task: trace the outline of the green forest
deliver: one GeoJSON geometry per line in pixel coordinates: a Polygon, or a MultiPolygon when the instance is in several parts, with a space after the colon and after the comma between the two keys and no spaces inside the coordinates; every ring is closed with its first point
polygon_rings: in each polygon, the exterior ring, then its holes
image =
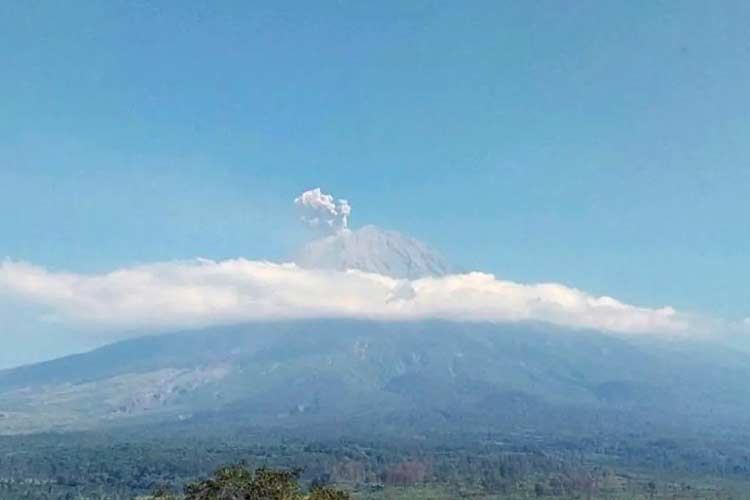
{"type": "Polygon", "coordinates": [[[490,434],[393,442],[361,439],[318,442],[286,435],[216,437],[196,439],[133,434],[127,437],[96,433],[52,434],[0,438],[0,497],[4,500],[107,500],[154,499],[204,500],[219,499],[315,500],[372,499],[531,499],[750,499],[750,460],[748,444],[734,440],[727,443],[646,439],[635,435],[621,439],[540,440],[538,436],[520,436],[511,440],[490,434]]]}

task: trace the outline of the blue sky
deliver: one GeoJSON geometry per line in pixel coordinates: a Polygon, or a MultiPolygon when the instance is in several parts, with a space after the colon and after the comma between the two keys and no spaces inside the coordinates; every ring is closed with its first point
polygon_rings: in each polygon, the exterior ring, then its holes
{"type": "MultiPolygon", "coordinates": [[[[478,269],[520,282],[558,282],[636,304],[665,306],[728,318],[749,317],[750,119],[750,5],[744,2],[287,2],[149,2],[4,2],[0,14],[0,254],[55,270],[98,272],[134,264],[195,257],[284,260],[304,238],[290,202],[302,190],[318,186],[352,202],[351,226],[370,223],[399,230],[430,243],[463,269],[478,269]]],[[[1,365],[57,353],[66,336],[49,339],[49,327],[30,327],[27,315],[6,304],[0,310],[9,326],[1,365]]]]}

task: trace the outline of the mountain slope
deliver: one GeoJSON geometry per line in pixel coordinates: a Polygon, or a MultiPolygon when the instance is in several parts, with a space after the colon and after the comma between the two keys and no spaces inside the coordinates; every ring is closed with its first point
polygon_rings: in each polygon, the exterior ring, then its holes
{"type": "Polygon", "coordinates": [[[744,383],[750,375],[750,363],[742,353],[723,366],[715,354],[703,361],[696,346],[689,349],[695,356],[685,356],[686,348],[634,343],[609,336],[527,324],[505,325],[432,321],[396,323],[347,320],[320,320],[236,326],[124,341],[85,354],[0,372],[0,433],[30,432],[49,429],[81,429],[133,423],[195,421],[220,418],[224,423],[300,427],[331,423],[359,422],[373,432],[390,427],[403,428],[407,421],[415,428],[518,425],[531,426],[541,430],[568,425],[573,427],[624,425],[615,422],[647,421],[669,425],[711,422],[740,427],[750,402],[750,392],[744,383]]]}

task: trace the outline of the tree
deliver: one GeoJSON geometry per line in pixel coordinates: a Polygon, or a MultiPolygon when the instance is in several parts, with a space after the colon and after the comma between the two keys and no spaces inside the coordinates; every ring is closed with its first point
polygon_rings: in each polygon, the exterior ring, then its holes
{"type": "Polygon", "coordinates": [[[301,471],[297,469],[289,471],[283,470],[272,470],[263,468],[256,470],[254,478],[250,485],[248,500],[295,500],[301,497],[297,480],[301,471]]]}
{"type": "MultiPolygon", "coordinates": [[[[313,488],[308,496],[302,494],[298,482],[301,471],[297,469],[289,470],[277,470],[262,468],[251,471],[241,466],[234,466],[221,468],[214,473],[213,477],[200,482],[188,485],[185,490],[184,500],[349,500],[348,493],[326,486],[313,488]]],[[[160,498],[171,500],[178,497],[162,496],[155,495],[155,499],[160,498]]]]}
{"type": "Polygon", "coordinates": [[[343,491],[334,489],[325,485],[324,487],[319,487],[313,488],[310,494],[307,498],[307,500],[349,500],[350,497],[349,494],[343,491]]]}

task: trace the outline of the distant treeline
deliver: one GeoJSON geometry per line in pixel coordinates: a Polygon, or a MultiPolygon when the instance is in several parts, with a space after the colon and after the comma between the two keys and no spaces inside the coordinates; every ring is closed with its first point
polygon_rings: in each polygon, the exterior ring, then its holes
{"type": "Polygon", "coordinates": [[[131,435],[127,438],[94,434],[49,434],[0,439],[0,496],[3,500],[70,499],[128,499],[170,491],[180,495],[189,487],[210,479],[212,473],[226,464],[238,464],[253,477],[253,471],[295,471],[293,479],[300,495],[312,495],[314,491],[349,495],[353,498],[385,498],[389,489],[431,489],[427,499],[443,491],[447,498],[474,497],[515,498],[519,495],[554,498],[595,498],[607,491],[607,498],[619,498],[615,494],[629,495],[621,498],[658,498],[669,493],[671,498],[705,498],[709,489],[713,498],[745,498],[731,495],[732,486],[750,491],[750,458],[747,444],[737,440],[727,443],[645,439],[641,437],[554,440],[531,436],[510,438],[486,434],[430,440],[407,440],[391,442],[361,440],[317,442],[277,435],[277,445],[254,444],[252,437],[237,436],[207,440],[167,439],[131,435]]]}

